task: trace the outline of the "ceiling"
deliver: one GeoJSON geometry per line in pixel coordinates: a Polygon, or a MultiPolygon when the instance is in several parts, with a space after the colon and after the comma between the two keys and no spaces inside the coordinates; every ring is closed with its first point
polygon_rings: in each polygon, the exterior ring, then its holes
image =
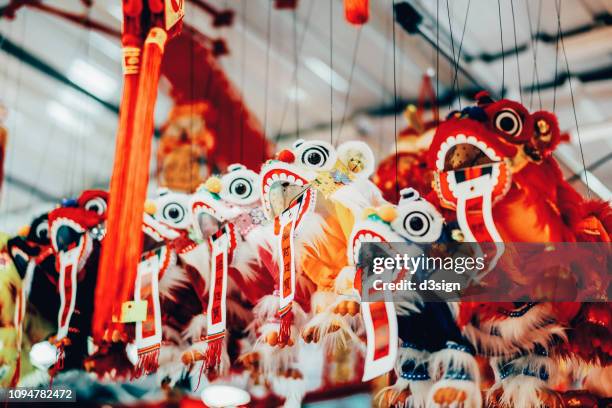
{"type": "MultiPolygon", "coordinates": [[[[555,109],[563,129],[572,133],[572,143],[560,148],[558,156],[569,176],[587,167],[593,170],[586,175],[593,195],[611,199],[612,182],[612,116],[612,0],[562,0],[558,15],[554,0],[432,0],[410,1],[424,18],[419,27],[423,34],[409,34],[398,24],[393,25],[393,0],[371,0],[371,19],[361,30],[344,22],[342,0],[300,0],[297,12],[273,9],[269,0],[210,0],[217,10],[229,8],[236,12],[232,27],[214,29],[210,16],[187,1],[186,22],[212,38],[224,38],[231,53],[218,60],[249,107],[258,117],[268,138],[287,144],[298,136],[342,140],[359,136],[370,142],[380,158],[392,150],[395,131],[405,125],[400,109],[409,101],[417,101],[422,74],[432,74],[445,110],[467,104],[467,98],[480,86],[503,95],[522,101],[533,109],[555,109]],[[468,81],[462,73],[453,87],[456,66],[461,66],[475,81],[468,81]],[[557,41],[559,21],[564,41],[557,41]],[[441,47],[439,54],[426,38],[441,47]]],[[[23,8],[14,20],[0,18],[0,100],[8,109],[9,142],[0,210],[0,230],[13,231],[60,200],[89,187],[106,188],[111,173],[121,88],[120,45],[115,38],[88,30],[34,9],[23,8]]],[[[120,0],[96,0],[88,13],[80,0],[57,0],[44,3],[74,12],[88,14],[89,18],[120,30],[121,6],[120,0]]],[[[155,119],[158,125],[164,122],[172,103],[162,83],[155,119]]],[[[580,177],[574,177],[576,187],[586,191],[580,177]]],[[[9,1],[0,0],[0,8],[9,1]]]]}

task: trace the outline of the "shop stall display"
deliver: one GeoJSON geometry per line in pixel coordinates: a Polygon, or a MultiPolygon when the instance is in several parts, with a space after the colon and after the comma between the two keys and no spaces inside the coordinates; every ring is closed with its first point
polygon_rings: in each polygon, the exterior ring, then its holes
{"type": "MultiPolygon", "coordinates": [[[[227,47],[203,37],[185,20],[185,1],[123,0],[121,32],[106,29],[122,43],[123,85],[110,184],[71,194],[31,220],[18,233],[0,235],[0,387],[76,387],[79,397],[91,404],[102,404],[88,387],[99,386],[111,406],[137,401],[144,406],[300,406],[311,401],[367,394],[372,405],[384,407],[604,407],[612,397],[612,309],[609,302],[611,275],[577,267],[542,264],[541,274],[531,275],[506,256],[519,244],[547,244],[552,255],[559,244],[588,244],[601,249],[591,257],[610,264],[611,203],[583,193],[570,184],[556,155],[566,138],[556,113],[478,88],[445,115],[431,72],[412,85],[420,96],[403,111],[409,127],[394,130],[394,145],[381,152],[374,140],[353,135],[337,140],[320,136],[272,139],[265,120],[260,125],[216,59],[227,47]],[[554,286],[555,297],[477,300],[470,292],[463,297],[427,296],[419,290],[370,300],[367,248],[398,249],[413,259],[453,258],[466,247],[487,259],[480,274],[466,276],[466,284],[485,290],[519,287],[541,295],[554,286]],[[155,126],[157,92],[168,92],[173,104],[158,130],[155,126]]],[[[343,0],[344,15],[330,16],[330,22],[365,31],[374,16],[367,0],[343,0]]],[[[405,278],[417,283],[434,281],[436,269],[393,269],[393,283],[405,278]]],[[[232,24],[233,14],[196,0],[191,1],[214,17],[214,27],[232,24]]],[[[0,105],[0,183],[7,165],[7,129],[0,105]]],[[[12,16],[22,7],[46,10],[46,2],[11,1],[3,11],[12,16]]],[[[297,12],[301,1],[275,1],[277,12],[297,12]]],[[[101,31],[105,26],[88,20],[76,23],[101,31]]],[[[393,116],[402,112],[394,99],[393,116]]]]}

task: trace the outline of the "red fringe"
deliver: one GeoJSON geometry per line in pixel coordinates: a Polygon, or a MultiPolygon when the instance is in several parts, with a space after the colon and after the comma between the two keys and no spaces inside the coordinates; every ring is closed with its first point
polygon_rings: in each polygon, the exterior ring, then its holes
{"type": "Polygon", "coordinates": [[[356,25],[361,25],[367,22],[369,18],[369,0],[344,0],[345,16],[346,20],[350,23],[356,25]]]}
{"type": "Polygon", "coordinates": [[[158,358],[159,360],[160,349],[156,347],[156,349],[140,354],[139,355],[138,361],[132,372],[131,379],[135,379],[139,378],[144,375],[148,375],[153,373],[157,371],[159,365],[158,358]]]}
{"type": "Polygon", "coordinates": [[[290,308],[280,318],[279,336],[278,341],[281,343],[287,343],[290,337],[291,333],[291,328],[293,321],[293,314],[290,308]]]}
{"type": "Polygon", "coordinates": [[[223,342],[223,336],[210,341],[207,344],[207,348],[206,353],[204,359],[204,364],[207,369],[213,369],[219,367],[221,361],[221,357],[223,342]]]}

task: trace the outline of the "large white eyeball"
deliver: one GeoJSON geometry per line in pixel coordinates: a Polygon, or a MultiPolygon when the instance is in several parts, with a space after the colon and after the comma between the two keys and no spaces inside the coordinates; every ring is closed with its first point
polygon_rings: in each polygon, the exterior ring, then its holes
{"type": "Polygon", "coordinates": [[[159,197],[154,200],[155,206],[155,211],[154,218],[165,225],[175,229],[187,229],[191,224],[191,218],[189,208],[189,195],[183,193],[179,193],[168,191],[163,191],[159,197]]]}
{"type": "Polygon", "coordinates": [[[444,221],[444,219],[432,204],[424,200],[419,200],[400,202],[397,208],[398,214],[394,221],[391,224],[392,228],[399,234],[412,242],[423,243],[430,243],[435,242],[441,237],[444,221]]]}
{"type": "Polygon", "coordinates": [[[523,123],[522,119],[519,115],[514,109],[507,108],[501,110],[495,114],[494,124],[497,129],[502,132],[510,136],[514,137],[520,135],[522,131],[523,123]]]}
{"type": "Polygon", "coordinates": [[[107,209],[107,204],[106,200],[101,197],[95,197],[85,203],[84,208],[89,211],[92,211],[98,214],[98,215],[102,215],[106,213],[107,209]]]}
{"type": "Polygon", "coordinates": [[[254,203],[260,199],[259,191],[256,187],[260,184],[258,174],[242,165],[235,164],[227,167],[229,172],[222,177],[221,184],[222,185],[220,195],[222,199],[228,202],[239,205],[249,205],[254,203]]]}
{"type": "Polygon", "coordinates": [[[328,171],[332,169],[336,163],[337,157],[335,150],[331,144],[321,141],[298,141],[294,146],[294,152],[296,159],[296,163],[310,170],[321,171],[328,171]]]}

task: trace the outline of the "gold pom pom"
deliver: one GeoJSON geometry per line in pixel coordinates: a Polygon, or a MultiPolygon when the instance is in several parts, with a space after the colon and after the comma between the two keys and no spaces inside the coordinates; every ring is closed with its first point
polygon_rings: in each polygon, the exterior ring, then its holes
{"type": "Polygon", "coordinates": [[[151,200],[146,200],[144,206],[144,211],[146,214],[153,215],[155,214],[157,210],[155,202],[151,200]]]}
{"type": "Polygon", "coordinates": [[[21,227],[18,232],[18,235],[22,237],[26,237],[29,233],[30,229],[30,226],[26,225],[22,227],[21,227]]]}
{"type": "Polygon", "coordinates": [[[221,180],[217,177],[212,177],[208,178],[204,185],[204,186],[209,192],[217,194],[221,191],[221,180]]]}
{"type": "Polygon", "coordinates": [[[386,222],[390,222],[394,220],[397,216],[397,212],[394,206],[390,205],[386,205],[379,207],[376,212],[377,214],[382,220],[386,222]]]}

